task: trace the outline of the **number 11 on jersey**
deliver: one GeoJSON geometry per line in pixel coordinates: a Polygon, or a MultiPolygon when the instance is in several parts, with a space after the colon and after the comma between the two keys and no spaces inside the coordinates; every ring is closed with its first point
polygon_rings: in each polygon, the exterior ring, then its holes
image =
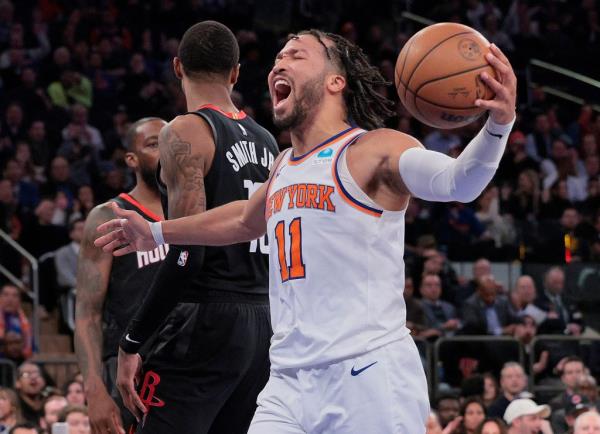
{"type": "Polygon", "coordinates": [[[291,279],[301,279],[305,278],[305,267],[302,256],[302,241],[301,218],[297,216],[290,224],[288,228],[290,243],[289,255],[290,263],[288,266],[287,257],[288,257],[286,245],[286,226],[285,221],[279,221],[275,228],[275,233],[278,249],[278,258],[282,282],[285,282],[291,279]]]}

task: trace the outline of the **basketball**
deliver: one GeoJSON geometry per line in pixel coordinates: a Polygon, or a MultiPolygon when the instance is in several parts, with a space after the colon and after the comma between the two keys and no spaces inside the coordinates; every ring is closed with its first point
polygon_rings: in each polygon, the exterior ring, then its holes
{"type": "Polygon", "coordinates": [[[400,99],[409,112],[418,120],[432,127],[443,129],[450,129],[463,126],[475,120],[485,112],[484,108],[474,106],[475,99],[492,99],[494,95],[493,91],[481,81],[480,74],[485,71],[492,77],[496,77],[495,71],[484,57],[489,51],[489,43],[479,32],[468,26],[456,23],[439,23],[425,28],[417,33],[407,41],[398,58],[395,70],[395,82],[400,99]]]}

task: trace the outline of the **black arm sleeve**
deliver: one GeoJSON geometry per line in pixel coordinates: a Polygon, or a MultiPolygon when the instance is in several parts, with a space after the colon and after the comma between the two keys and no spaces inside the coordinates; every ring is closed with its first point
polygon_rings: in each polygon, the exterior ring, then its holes
{"type": "Polygon", "coordinates": [[[122,350],[127,353],[138,353],[140,349],[161,325],[179,301],[192,280],[201,270],[204,257],[204,246],[170,246],[168,254],[155,275],[152,283],[142,303],[131,320],[119,344],[122,350]]]}

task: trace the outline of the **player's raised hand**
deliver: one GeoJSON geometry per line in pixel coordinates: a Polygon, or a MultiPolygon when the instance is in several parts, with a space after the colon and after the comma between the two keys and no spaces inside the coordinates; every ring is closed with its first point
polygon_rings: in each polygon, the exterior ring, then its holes
{"type": "Polygon", "coordinates": [[[485,72],[481,72],[481,77],[485,84],[495,92],[495,97],[491,100],[477,99],[474,105],[488,109],[492,120],[498,124],[507,124],[511,122],[515,116],[517,80],[511,65],[507,58],[495,44],[491,44],[490,49],[490,53],[486,54],[486,59],[495,70],[497,78],[494,78],[485,72]]]}
{"type": "Polygon", "coordinates": [[[95,246],[100,247],[106,252],[112,252],[114,256],[121,256],[136,251],[146,251],[151,250],[157,247],[150,229],[149,222],[136,212],[122,209],[114,202],[111,206],[118,218],[113,219],[98,226],[97,230],[100,232],[109,232],[95,239],[95,246]]]}

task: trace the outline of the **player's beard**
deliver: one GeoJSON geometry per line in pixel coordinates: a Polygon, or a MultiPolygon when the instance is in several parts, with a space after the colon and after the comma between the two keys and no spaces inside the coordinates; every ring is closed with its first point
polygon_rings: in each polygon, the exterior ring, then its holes
{"type": "Polygon", "coordinates": [[[158,184],[156,179],[157,173],[156,174],[157,168],[152,166],[146,165],[140,161],[140,165],[139,167],[140,173],[142,180],[147,187],[155,193],[159,194],[159,189],[158,184]]]}
{"type": "Polygon", "coordinates": [[[310,112],[314,110],[319,104],[323,98],[323,86],[325,73],[307,82],[302,87],[298,89],[298,93],[294,92],[293,108],[291,113],[286,117],[279,117],[273,116],[273,120],[274,124],[278,129],[283,130],[294,129],[303,124],[309,116],[310,112]]]}

